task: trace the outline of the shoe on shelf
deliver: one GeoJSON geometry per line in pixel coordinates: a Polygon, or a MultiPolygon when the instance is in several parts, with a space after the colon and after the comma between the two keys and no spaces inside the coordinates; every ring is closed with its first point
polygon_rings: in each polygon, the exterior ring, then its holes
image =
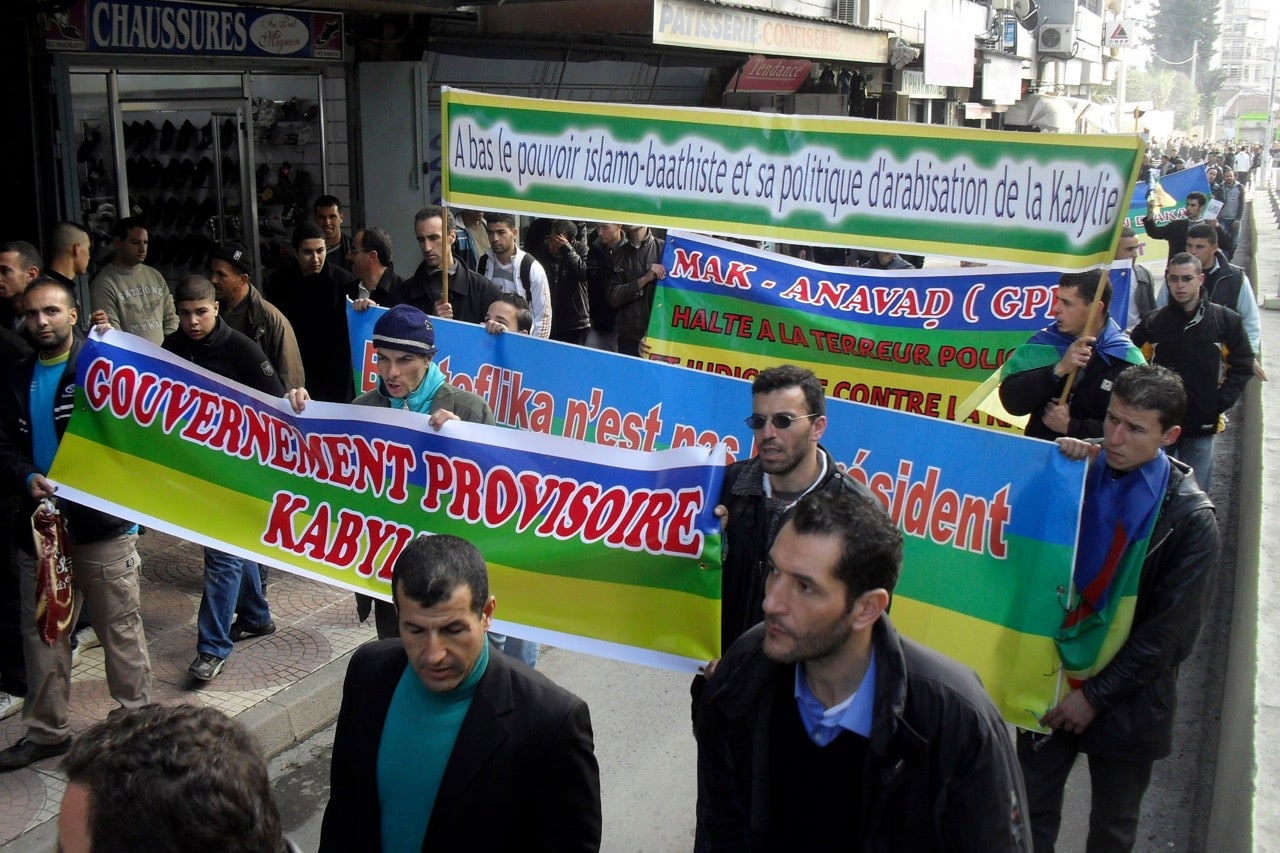
{"type": "Polygon", "coordinates": [[[101,643],[95,629],[91,625],[75,632],[75,637],[78,647],[83,650],[87,650],[100,647],[101,643]]]}
{"type": "Polygon", "coordinates": [[[0,752],[0,772],[11,771],[26,767],[38,761],[48,758],[62,755],[68,752],[71,742],[69,738],[61,742],[53,744],[39,744],[31,741],[27,738],[23,737],[10,747],[0,752]]]}
{"type": "Polygon", "coordinates": [[[265,625],[257,627],[246,626],[237,618],[230,627],[229,636],[232,642],[239,642],[245,639],[270,635],[276,632],[277,628],[273,620],[269,620],[265,625]]]}
{"type": "Polygon", "coordinates": [[[22,710],[25,701],[23,696],[16,695],[5,691],[0,691],[0,719],[5,719],[16,714],[22,710]]]}
{"type": "Polygon", "coordinates": [[[219,675],[223,668],[225,660],[214,655],[205,653],[200,653],[190,666],[187,673],[195,679],[204,682],[210,681],[219,675]]]}

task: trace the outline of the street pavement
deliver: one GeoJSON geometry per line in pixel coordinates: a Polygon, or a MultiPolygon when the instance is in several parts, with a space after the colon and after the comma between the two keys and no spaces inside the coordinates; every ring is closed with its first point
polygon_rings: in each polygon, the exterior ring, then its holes
{"type": "MultiPolygon", "coordinates": [[[[358,625],[352,595],[276,570],[267,593],[279,631],[273,635],[239,643],[220,677],[206,685],[191,684],[185,672],[195,653],[195,621],[201,588],[201,548],[153,531],[140,538],[143,613],[155,675],[153,698],[160,703],[198,703],[214,706],[244,722],[273,759],[272,774],[286,829],[305,851],[315,849],[328,783],[328,757],[347,659],[354,648],[376,636],[372,624],[358,625]]],[[[678,851],[692,848],[695,789],[695,747],[689,727],[688,676],[546,648],[539,669],[589,702],[602,774],[605,851],[678,851]]],[[[1182,672],[1176,754],[1157,765],[1140,826],[1139,851],[1202,850],[1213,772],[1227,624],[1212,619],[1182,672]]],[[[0,843],[6,851],[50,851],[56,842],[56,815],[65,783],[53,758],[0,777],[0,843]]],[[[107,692],[101,648],[87,651],[72,677],[71,724],[78,734],[114,707],[107,692]]],[[[1240,425],[1235,422],[1219,443],[1214,494],[1227,544],[1236,514],[1234,480],[1240,456],[1233,442],[1240,425]]],[[[1082,762],[1069,781],[1060,851],[1082,851],[1087,830],[1088,780],[1082,762]]],[[[1264,192],[1256,192],[1260,254],[1280,264],[1280,240],[1275,213],[1264,192]]],[[[1221,571],[1210,613],[1230,613],[1234,560],[1231,554],[1221,571]]],[[[0,723],[0,746],[14,742],[24,731],[17,715],[0,723]]],[[[1264,311],[1264,334],[1280,334],[1280,315],[1264,311]]],[[[1270,269],[1259,283],[1263,296],[1278,296],[1270,269]]],[[[1236,407],[1232,421],[1259,415],[1236,407]]],[[[1230,756],[1223,760],[1249,762],[1253,756],[1230,756]]]]}

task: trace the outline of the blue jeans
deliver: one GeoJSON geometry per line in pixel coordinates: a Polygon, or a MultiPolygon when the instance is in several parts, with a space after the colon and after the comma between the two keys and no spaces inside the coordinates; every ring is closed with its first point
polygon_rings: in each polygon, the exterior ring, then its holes
{"type": "Polygon", "coordinates": [[[521,639],[513,636],[505,635],[490,631],[488,635],[491,641],[508,656],[521,660],[531,668],[536,668],[539,654],[539,646],[537,642],[521,639]]]}
{"type": "Polygon", "coordinates": [[[1198,484],[1205,493],[1209,492],[1212,480],[1213,466],[1213,449],[1215,436],[1211,434],[1202,436],[1182,436],[1174,446],[1174,454],[1176,458],[1192,467],[1198,484]]]}
{"type": "Polygon", "coordinates": [[[198,652],[226,659],[234,647],[229,635],[230,627],[237,614],[244,625],[253,628],[265,626],[272,618],[261,586],[258,565],[242,558],[206,547],[204,551],[204,589],[198,616],[198,652]]]}

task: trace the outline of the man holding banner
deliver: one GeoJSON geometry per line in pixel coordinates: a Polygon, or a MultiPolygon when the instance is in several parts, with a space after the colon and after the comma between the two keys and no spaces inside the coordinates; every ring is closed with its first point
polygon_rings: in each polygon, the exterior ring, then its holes
{"type": "Polygon", "coordinates": [[[1034,335],[1027,343],[1017,348],[1004,366],[999,392],[1002,405],[1013,415],[1031,415],[1024,433],[1030,437],[1052,440],[1063,435],[1079,438],[1097,437],[1103,435],[1103,422],[1114,379],[1131,364],[1145,363],[1142,354],[1110,318],[1111,282],[1096,271],[1066,274],[1060,278],[1053,308],[1055,322],[1034,335]],[[1072,376],[1068,403],[1060,399],[1072,376]],[[1096,299],[1101,302],[1099,314],[1091,315],[1091,307],[1096,299]],[[1091,333],[1090,318],[1096,316],[1097,333],[1091,333]]]}
{"type": "MultiPolygon", "coordinates": [[[[29,286],[24,297],[27,330],[38,350],[9,369],[4,385],[5,403],[0,408],[0,469],[24,496],[22,512],[29,517],[39,500],[54,499],[57,487],[47,476],[76,404],[76,365],[83,343],[72,334],[77,320],[74,293],[55,280],[43,278],[29,286]]],[[[139,603],[137,526],[131,522],[63,499],[58,504],[67,517],[75,551],[72,567],[76,612],[86,606],[105,653],[107,681],[112,698],[128,709],[149,703],[152,673],[139,603]]],[[[26,735],[0,753],[0,771],[13,771],[42,759],[67,753],[72,738],[68,714],[71,664],[70,631],[62,631],[52,645],[45,645],[37,626],[36,591],[37,561],[31,536],[19,542],[18,561],[22,602],[21,618],[28,687],[24,716],[26,735]]]]}
{"type": "MultiPolygon", "coordinates": [[[[1154,214],[1149,210],[1158,193],[1164,192],[1157,187],[1147,197],[1148,214],[1141,221],[1148,237],[1169,242],[1168,257],[1186,251],[1187,232],[1191,226],[1204,222],[1204,212],[1208,201],[1204,192],[1195,191],[1188,194],[1186,200],[1186,217],[1175,219],[1161,225],[1156,223],[1154,214]]],[[[1219,232],[1219,241],[1226,252],[1234,249],[1233,236],[1215,224],[1219,232]]],[[[1165,194],[1171,205],[1174,202],[1165,194]]]]}
{"type": "Polygon", "coordinates": [[[1018,753],[1025,778],[1036,852],[1051,852],[1058,835],[1065,782],[1078,753],[1088,753],[1092,800],[1087,848],[1092,853],[1133,849],[1142,798],[1149,784],[1153,762],[1171,753],[1178,665],[1190,654],[1200,628],[1220,544],[1214,509],[1187,467],[1165,453],[1179,436],[1188,398],[1178,375],[1162,367],[1146,365],[1128,368],[1114,382],[1101,445],[1069,438],[1058,439],[1061,452],[1072,459],[1089,460],[1072,597],[1056,644],[1072,691],[1040,720],[1050,733],[1019,732],[1018,753]]]}

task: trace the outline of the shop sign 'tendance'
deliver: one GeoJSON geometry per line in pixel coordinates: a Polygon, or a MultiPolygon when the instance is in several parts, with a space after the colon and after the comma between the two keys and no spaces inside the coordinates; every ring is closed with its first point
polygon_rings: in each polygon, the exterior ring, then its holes
{"type": "Polygon", "coordinates": [[[45,15],[46,46],[52,51],[149,55],[245,56],[296,59],[342,59],[343,46],[343,14],[244,6],[231,6],[150,0],[79,0],[65,11],[45,15]]]}

